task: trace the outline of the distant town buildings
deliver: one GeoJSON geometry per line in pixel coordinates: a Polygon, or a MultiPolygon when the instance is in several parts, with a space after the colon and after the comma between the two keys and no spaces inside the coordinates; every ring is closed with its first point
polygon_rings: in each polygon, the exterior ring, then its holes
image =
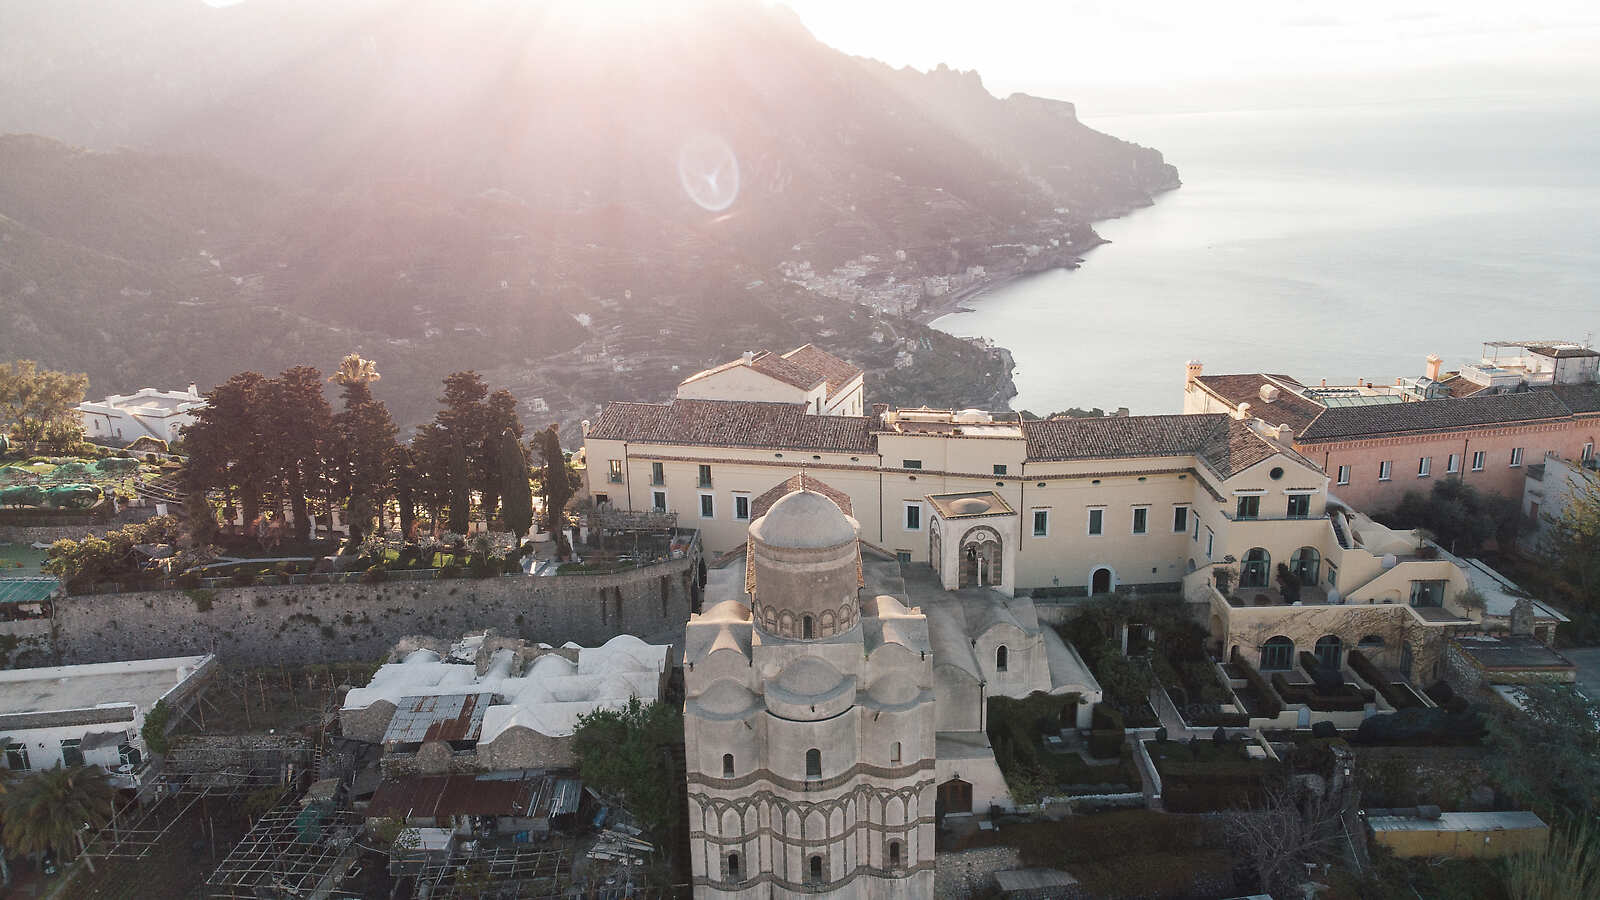
{"type": "Polygon", "coordinates": [[[181,429],[194,421],[194,413],[207,404],[192,382],[186,391],[164,391],[153,388],[144,388],[131,395],[112,395],[100,401],[89,401],[79,404],[78,409],[85,435],[91,441],[131,442],[145,436],[169,443],[179,437],[181,429]]]}

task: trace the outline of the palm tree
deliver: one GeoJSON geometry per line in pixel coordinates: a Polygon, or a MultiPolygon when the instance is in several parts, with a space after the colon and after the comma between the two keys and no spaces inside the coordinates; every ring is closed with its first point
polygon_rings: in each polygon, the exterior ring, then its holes
{"type": "Polygon", "coordinates": [[[367,385],[380,380],[381,376],[377,371],[375,361],[362,358],[358,353],[351,353],[342,359],[338,369],[328,380],[342,385],[359,384],[367,385]]]}
{"type": "Polygon", "coordinates": [[[80,830],[85,826],[97,830],[108,821],[112,813],[114,791],[104,770],[96,766],[55,768],[30,775],[10,787],[4,798],[4,840],[14,851],[29,854],[51,851],[64,858],[75,850],[80,830]]]}

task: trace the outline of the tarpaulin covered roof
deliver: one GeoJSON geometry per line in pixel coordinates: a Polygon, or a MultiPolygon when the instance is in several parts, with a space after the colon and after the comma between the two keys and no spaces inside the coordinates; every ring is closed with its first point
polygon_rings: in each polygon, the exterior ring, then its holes
{"type": "Polygon", "coordinates": [[[59,587],[59,579],[53,576],[22,576],[11,578],[0,578],[0,604],[13,603],[38,603],[48,600],[59,587]]]}

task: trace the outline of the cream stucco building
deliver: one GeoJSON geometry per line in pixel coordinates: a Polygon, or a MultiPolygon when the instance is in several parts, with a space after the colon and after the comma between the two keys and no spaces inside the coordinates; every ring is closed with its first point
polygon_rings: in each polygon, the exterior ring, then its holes
{"type": "Polygon", "coordinates": [[[943,595],[927,608],[907,604],[897,560],[860,545],[857,522],[838,505],[849,498],[800,486],[778,499],[749,526],[744,591],[690,618],[685,639],[685,738],[695,896],[761,898],[820,894],[840,898],[932,897],[936,814],[961,814],[1011,802],[983,730],[986,697],[998,693],[1022,697],[1036,691],[1078,695],[1083,716],[1101,692],[1077,655],[1049,628],[1040,628],[1031,602],[979,587],[943,595]]]}
{"type": "Polygon", "coordinates": [[[1205,612],[1215,650],[1270,669],[1293,667],[1299,650],[1322,652],[1331,663],[1364,641],[1368,655],[1409,678],[1435,678],[1438,650],[1450,629],[1483,627],[1495,614],[1460,605],[1473,586],[1470,562],[1449,557],[1413,531],[1388,531],[1330,496],[1330,477],[1292,445],[1293,435],[1257,418],[1221,413],[1023,421],[1014,413],[877,407],[867,416],[816,415],[814,406],[751,395],[737,399],[682,396],[670,404],[612,403],[585,433],[588,487],[595,501],[622,509],[674,511],[714,551],[740,547],[761,499],[800,474],[848,500],[863,544],[906,562],[929,564],[944,588],[986,586],[1006,595],[1091,595],[1109,592],[1181,593],[1205,612]],[[1286,603],[1278,589],[1281,565],[1301,585],[1300,600],[1286,603]]]}

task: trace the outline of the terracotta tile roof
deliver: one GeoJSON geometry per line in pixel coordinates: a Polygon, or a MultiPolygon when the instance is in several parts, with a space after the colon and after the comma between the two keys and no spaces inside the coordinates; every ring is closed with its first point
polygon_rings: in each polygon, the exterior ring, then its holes
{"type": "Polygon", "coordinates": [[[635,442],[720,447],[746,447],[863,453],[876,452],[869,417],[807,415],[803,404],[678,399],[666,404],[619,402],[608,404],[590,430],[589,438],[635,442]]]}
{"type": "Polygon", "coordinates": [[[1226,427],[1217,429],[1210,440],[1201,448],[1200,453],[1218,473],[1222,478],[1229,478],[1278,453],[1278,449],[1257,434],[1245,422],[1229,419],[1226,427]]]}
{"type": "Polygon", "coordinates": [[[1600,385],[1592,384],[1576,384],[1574,385],[1556,385],[1550,389],[1563,404],[1575,414],[1587,414],[1600,413],[1600,385]]]}
{"type": "Polygon", "coordinates": [[[1021,422],[1029,460],[1056,461],[1079,459],[1181,455],[1197,453],[1210,444],[1232,419],[1225,413],[1172,415],[1034,420],[1021,422]]]}
{"type": "Polygon", "coordinates": [[[750,514],[752,519],[762,517],[775,502],[788,494],[803,490],[808,490],[821,494],[831,500],[845,515],[853,515],[852,505],[849,495],[836,489],[814,477],[804,473],[800,473],[790,477],[752,500],[750,514]]]}
{"type": "MultiPolygon", "coordinates": [[[[820,373],[811,371],[799,364],[765,350],[755,352],[749,367],[770,377],[804,390],[809,390],[824,382],[826,378],[820,373]]],[[[718,365],[690,376],[680,383],[688,384],[746,364],[742,357],[718,365]]]]}
{"type": "Polygon", "coordinates": [[[1564,418],[1572,414],[1552,390],[1538,390],[1525,392],[1472,396],[1467,398],[1329,408],[1317,417],[1305,431],[1298,434],[1296,440],[1309,442],[1348,439],[1411,432],[1448,431],[1475,427],[1564,418]]]}
{"type": "Polygon", "coordinates": [[[863,374],[862,369],[849,362],[808,343],[783,354],[783,358],[826,380],[827,386],[827,396],[830,401],[849,383],[863,374]]]}
{"type": "Polygon", "coordinates": [[[1527,347],[1532,354],[1561,359],[1572,358],[1588,358],[1600,356],[1600,351],[1587,348],[1577,348],[1527,347]]]}
{"type": "Polygon", "coordinates": [[[1486,387],[1463,377],[1458,373],[1451,373],[1436,383],[1448,392],[1450,397],[1458,399],[1472,396],[1484,390],[1486,387]]]}
{"type": "Polygon", "coordinates": [[[1284,375],[1255,373],[1228,375],[1201,375],[1196,380],[1208,391],[1235,409],[1242,401],[1250,404],[1251,414],[1272,425],[1286,424],[1298,434],[1308,426],[1324,408],[1321,404],[1300,395],[1290,388],[1304,387],[1297,381],[1284,375]],[[1261,386],[1269,384],[1280,389],[1278,399],[1270,404],[1260,397],[1261,386]]]}

